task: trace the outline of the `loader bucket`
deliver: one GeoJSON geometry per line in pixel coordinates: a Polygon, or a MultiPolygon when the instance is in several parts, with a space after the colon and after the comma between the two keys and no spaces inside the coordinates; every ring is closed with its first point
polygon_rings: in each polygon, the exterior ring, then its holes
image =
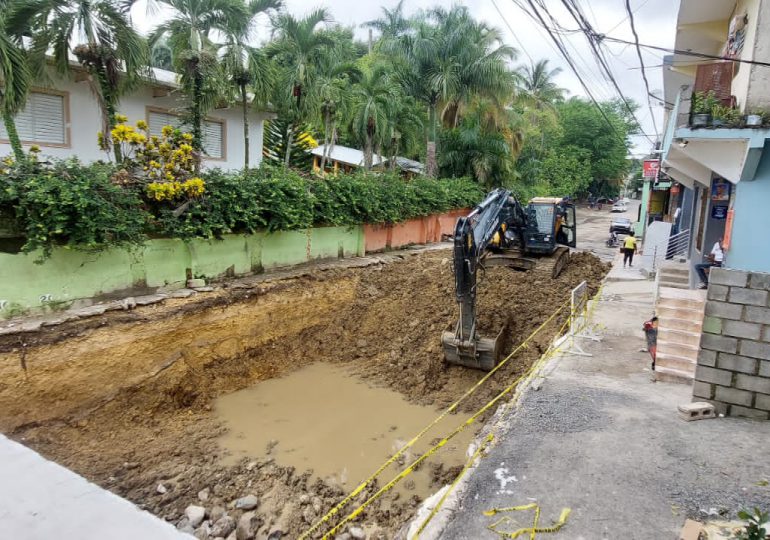
{"type": "Polygon", "coordinates": [[[487,371],[492,370],[500,360],[502,344],[502,331],[493,338],[478,338],[474,340],[461,341],[455,333],[447,331],[442,333],[442,344],[446,361],[451,364],[487,371]]]}

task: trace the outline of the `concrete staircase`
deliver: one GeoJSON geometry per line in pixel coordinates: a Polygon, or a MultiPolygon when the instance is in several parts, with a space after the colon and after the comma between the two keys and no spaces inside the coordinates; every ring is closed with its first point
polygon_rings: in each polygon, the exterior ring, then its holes
{"type": "Polygon", "coordinates": [[[687,263],[683,263],[670,261],[666,261],[658,271],[658,276],[659,286],[662,287],[684,289],[689,289],[690,280],[689,275],[689,267],[687,263]]]}
{"type": "Polygon", "coordinates": [[[692,383],[699,351],[706,296],[706,290],[693,290],[664,286],[661,278],[656,304],[656,313],[658,317],[658,326],[655,380],[659,381],[692,383]]]}

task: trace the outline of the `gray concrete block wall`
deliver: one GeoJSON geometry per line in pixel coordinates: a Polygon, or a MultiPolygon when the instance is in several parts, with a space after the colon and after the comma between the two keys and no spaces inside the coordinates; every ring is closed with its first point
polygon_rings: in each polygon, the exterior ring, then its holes
{"type": "Polygon", "coordinates": [[[770,293],[770,273],[749,272],[724,268],[712,268],[710,275],[710,281],[693,392],[693,400],[705,400],[714,404],[718,412],[728,415],[770,420],[770,293]]]}

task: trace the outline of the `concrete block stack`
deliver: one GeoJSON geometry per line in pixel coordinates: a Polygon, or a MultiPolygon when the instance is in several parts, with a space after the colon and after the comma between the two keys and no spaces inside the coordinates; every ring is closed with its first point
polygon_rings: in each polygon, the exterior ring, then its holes
{"type": "Polygon", "coordinates": [[[710,273],[710,279],[693,390],[695,401],[706,400],[714,404],[719,413],[761,419],[770,419],[770,274],[718,268],[713,268],[710,273]]]}

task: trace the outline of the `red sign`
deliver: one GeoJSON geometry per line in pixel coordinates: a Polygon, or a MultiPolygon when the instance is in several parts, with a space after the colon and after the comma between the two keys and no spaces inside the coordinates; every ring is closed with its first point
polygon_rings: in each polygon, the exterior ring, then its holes
{"type": "Polygon", "coordinates": [[[644,160],[643,165],[643,178],[657,178],[660,167],[660,160],[644,160]]]}

